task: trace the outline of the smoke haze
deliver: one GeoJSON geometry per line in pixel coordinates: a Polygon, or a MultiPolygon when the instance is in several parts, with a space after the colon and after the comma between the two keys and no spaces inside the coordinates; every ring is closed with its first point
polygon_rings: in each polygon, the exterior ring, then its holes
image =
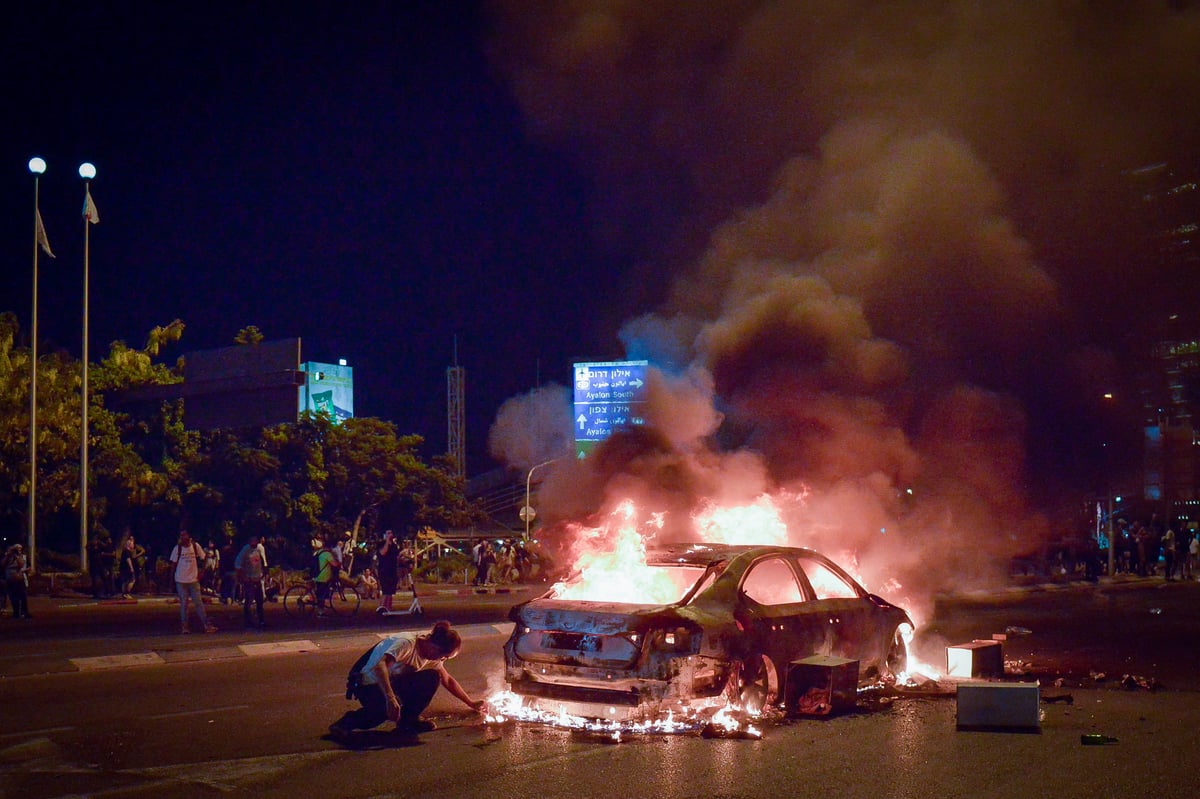
{"type": "MultiPolygon", "coordinates": [[[[647,429],[616,437],[587,462],[557,466],[542,490],[544,522],[581,519],[625,495],[642,501],[646,512],[691,512],[710,500],[745,504],[764,494],[782,498],[793,542],[851,556],[867,580],[919,581],[926,589],[988,581],[1004,572],[1008,557],[1064,530],[1092,475],[1105,432],[1096,429],[1098,391],[1132,378],[1126,358],[1141,354],[1168,304],[1200,301],[1169,264],[1140,256],[1144,233],[1127,171],[1155,161],[1194,170],[1200,146],[1200,9],[1181,2],[831,2],[647,2],[493,3],[492,59],[523,108],[531,134],[572,155],[593,183],[592,215],[596,239],[631,266],[621,283],[645,287],[626,307],[610,309],[627,357],[648,358],[661,369],[650,386],[647,429]]],[[[517,466],[530,460],[515,443],[492,451],[517,466]]]]}

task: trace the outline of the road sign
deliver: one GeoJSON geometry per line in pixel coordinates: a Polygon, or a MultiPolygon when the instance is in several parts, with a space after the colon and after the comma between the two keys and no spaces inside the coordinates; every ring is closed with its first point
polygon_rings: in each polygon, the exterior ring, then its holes
{"type": "Polygon", "coordinates": [[[523,521],[531,521],[535,519],[537,515],[536,511],[532,506],[526,505],[519,510],[519,518],[523,521]]]}
{"type": "Polygon", "coordinates": [[[643,409],[645,402],[645,380],[648,361],[636,361],[574,363],[574,400],[573,421],[577,453],[580,457],[597,442],[604,440],[616,429],[644,424],[643,409]]]}

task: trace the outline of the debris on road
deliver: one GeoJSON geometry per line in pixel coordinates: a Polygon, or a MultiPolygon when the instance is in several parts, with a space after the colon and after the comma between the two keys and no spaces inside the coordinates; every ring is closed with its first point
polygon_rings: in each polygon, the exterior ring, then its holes
{"type": "Polygon", "coordinates": [[[1156,679],[1152,677],[1148,678],[1137,675],[1125,674],[1122,678],[1120,684],[1121,688],[1128,691],[1142,690],[1155,691],[1161,686],[1156,679]]]}

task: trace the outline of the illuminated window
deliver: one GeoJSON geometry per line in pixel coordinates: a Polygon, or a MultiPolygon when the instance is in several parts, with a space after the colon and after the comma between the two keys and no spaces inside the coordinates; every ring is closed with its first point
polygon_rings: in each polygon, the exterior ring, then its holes
{"type": "Polygon", "coordinates": [[[801,565],[809,580],[818,599],[849,598],[854,598],[858,596],[857,591],[837,573],[829,569],[822,563],[810,560],[802,560],[801,565]]]}
{"type": "Polygon", "coordinates": [[[751,599],[763,605],[776,605],[801,602],[804,598],[799,585],[790,567],[785,561],[776,558],[763,561],[754,565],[744,580],[742,590],[751,599]]]}

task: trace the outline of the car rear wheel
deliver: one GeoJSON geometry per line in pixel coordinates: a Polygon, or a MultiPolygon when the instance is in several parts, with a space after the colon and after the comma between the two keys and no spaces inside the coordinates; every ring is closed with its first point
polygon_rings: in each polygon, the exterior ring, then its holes
{"type": "Polygon", "coordinates": [[[908,663],[907,648],[905,642],[904,627],[897,627],[893,632],[884,662],[884,671],[883,678],[890,681],[895,681],[899,675],[907,671],[908,663]]]}
{"type": "Polygon", "coordinates": [[[740,679],[739,704],[748,711],[757,713],[777,702],[779,697],[779,683],[777,671],[770,657],[763,655],[756,655],[742,662],[740,669],[740,679]]]}

